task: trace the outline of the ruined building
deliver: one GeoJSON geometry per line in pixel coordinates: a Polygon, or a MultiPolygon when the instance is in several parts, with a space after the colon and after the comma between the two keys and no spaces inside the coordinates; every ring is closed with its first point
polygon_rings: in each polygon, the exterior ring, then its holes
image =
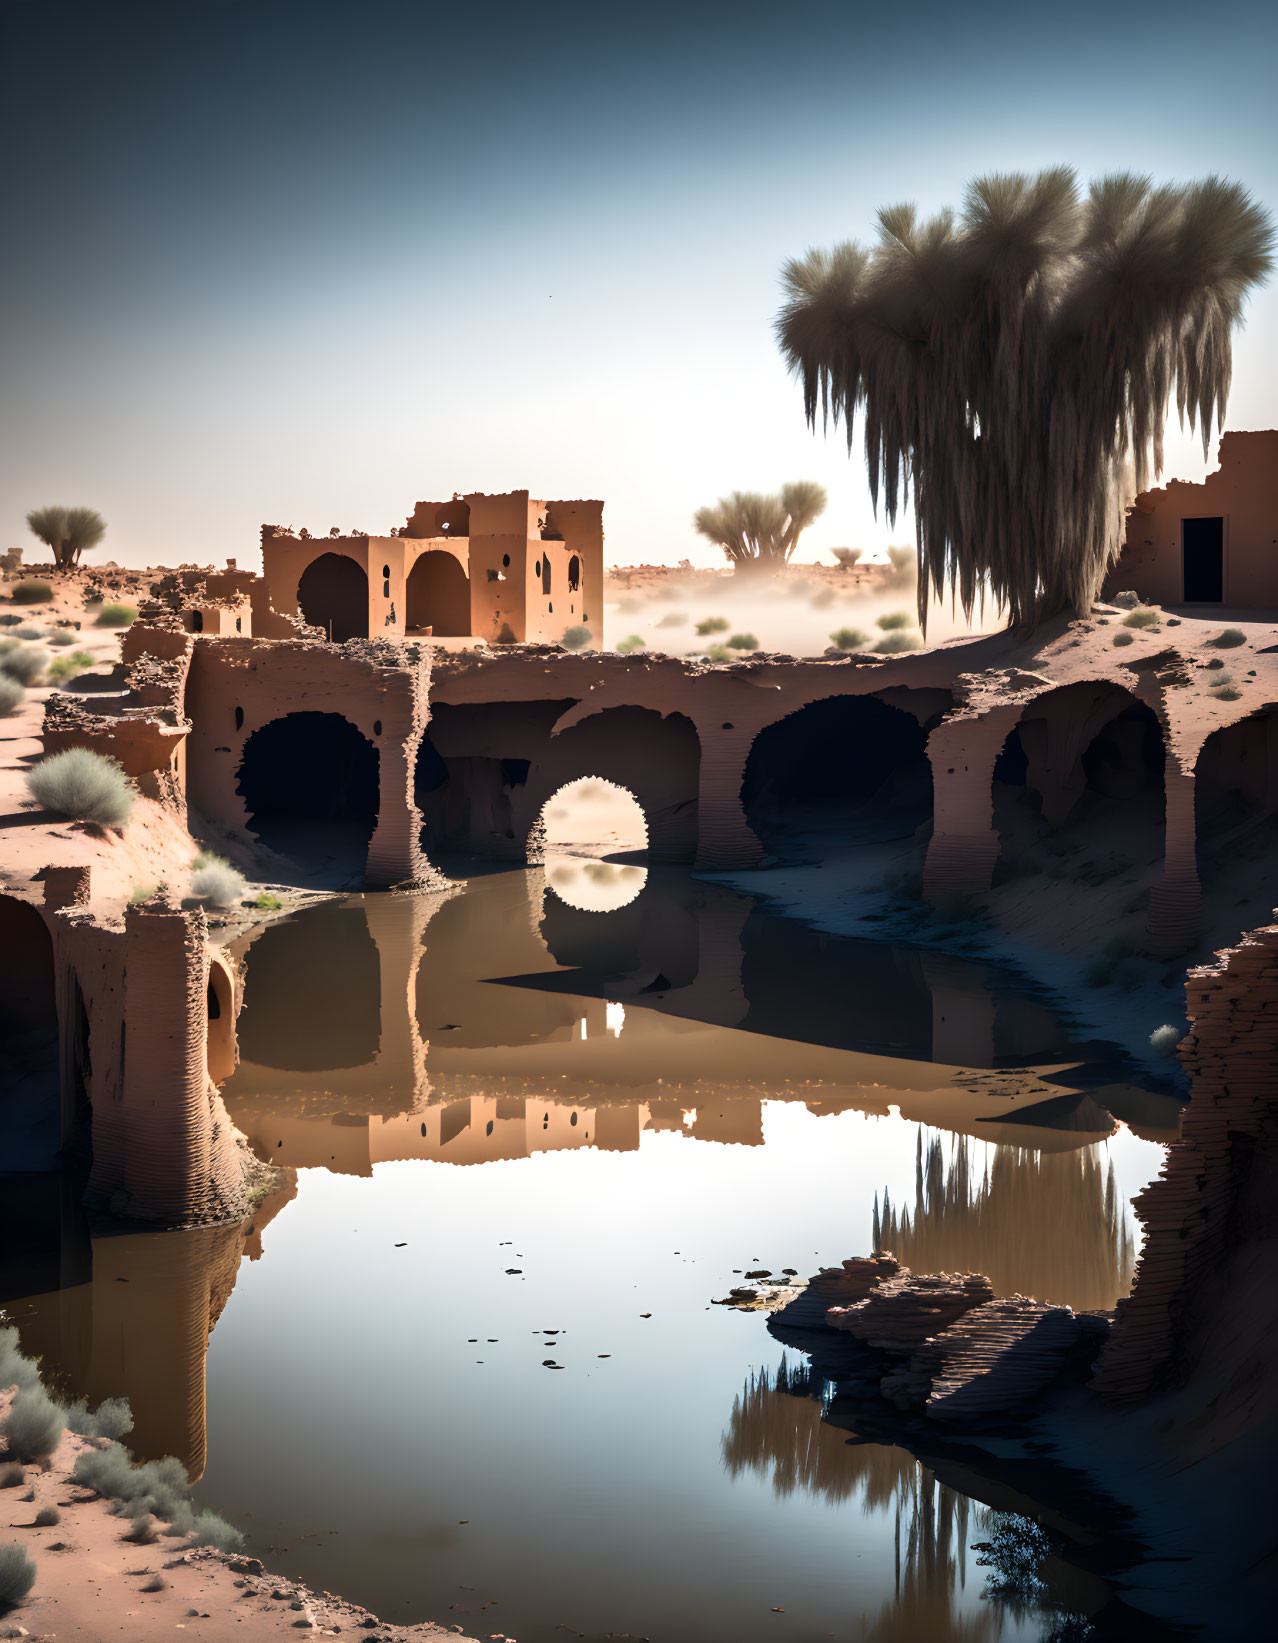
{"type": "Polygon", "coordinates": [[[1122,555],[1105,581],[1106,596],[1131,588],[1148,601],[1167,606],[1214,605],[1262,609],[1278,609],[1278,430],[1233,432],[1222,435],[1218,451],[1219,466],[1200,485],[1174,480],[1163,487],[1140,494],[1129,512],[1122,555]]]}
{"type": "Polygon", "coordinates": [[[415,637],[481,639],[492,644],[559,641],[570,626],[590,626],[595,645],[601,640],[603,613],[603,537],[601,500],[537,501],[525,490],[498,495],[472,494],[441,503],[419,502],[400,531],[384,537],[357,533],[318,538],[273,526],[262,527],[263,575],[261,593],[254,601],[254,631],[261,637],[293,637],[287,618],[300,617],[332,640],[415,637]]]}

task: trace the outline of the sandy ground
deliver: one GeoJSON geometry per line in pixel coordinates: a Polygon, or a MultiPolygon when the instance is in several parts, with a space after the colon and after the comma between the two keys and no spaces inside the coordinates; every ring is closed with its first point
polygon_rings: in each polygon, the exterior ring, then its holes
{"type": "MultiPolygon", "coordinates": [[[[426,1623],[408,1627],[382,1623],[366,1610],[327,1593],[311,1591],[298,1582],[264,1573],[260,1562],[162,1537],[147,1546],[122,1539],[130,1521],[110,1512],[107,1502],[70,1481],[76,1455],[103,1442],[65,1433],[48,1468],[26,1467],[27,1485],[0,1490],[0,1544],[17,1541],[37,1563],[36,1582],[29,1596],[14,1609],[0,1612],[0,1639],[26,1637],[63,1643],[102,1643],[116,1636],[145,1643],[182,1632],[203,1643],[342,1634],[384,1643],[425,1643],[459,1636],[463,1629],[426,1623]],[[49,1506],[57,1509],[61,1520],[51,1527],[35,1527],[36,1513],[49,1506]]],[[[8,1393],[0,1391],[0,1410],[7,1409],[8,1393]]]]}

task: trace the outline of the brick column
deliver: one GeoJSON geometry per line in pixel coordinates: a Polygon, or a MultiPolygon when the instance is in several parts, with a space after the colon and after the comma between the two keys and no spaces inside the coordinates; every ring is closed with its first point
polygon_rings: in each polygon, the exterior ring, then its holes
{"type": "Polygon", "coordinates": [[[1201,927],[1202,897],[1196,857],[1195,779],[1168,756],[1165,767],[1165,836],[1163,876],[1150,888],[1147,910],[1145,944],[1149,954],[1157,958],[1170,958],[1184,953],[1195,943],[1201,927]]]}
{"type": "Polygon", "coordinates": [[[990,709],[978,719],[944,721],[932,732],[926,747],[933,774],[933,830],[924,867],[923,895],[934,902],[950,896],[982,893],[989,889],[1002,844],[993,823],[993,769],[1007,735],[1020,717],[1019,705],[1003,709],[990,709]]]}
{"type": "Polygon", "coordinates": [[[767,853],[747,821],[740,798],[745,764],[756,733],[753,728],[728,729],[697,723],[701,746],[699,773],[698,832],[695,866],[700,869],[726,870],[759,866],[767,853]]]}
{"type": "Polygon", "coordinates": [[[418,737],[406,744],[390,733],[379,738],[379,808],[376,826],[369,844],[365,880],[369,888],[385,888],[398,885],[423,886],[439,881],[420,844],[421,818],[414,799],[414,768],[418,737]]]}

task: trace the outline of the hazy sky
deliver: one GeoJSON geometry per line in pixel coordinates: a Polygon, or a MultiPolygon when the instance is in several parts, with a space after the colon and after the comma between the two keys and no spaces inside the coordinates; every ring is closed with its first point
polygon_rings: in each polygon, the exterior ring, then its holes
{"type": "MultiPolygon", "coordinates": [[[[876,207],[908,197],[927,210],[957,199],[971,174],[1071,162],[1083,175],[1130,167],[1164,178],[1224,172],[1278,208],[1278,7],[1235,4],[876,4],[484,5],[270,3],[0,0],[3,255],[0,259],[0,547],[29,542],[24,512],[52,500],[99,507],[111,528],[98,557],[136,564],[255,558],[260,522],[387,531],[420,499],[528,486],[536,496],[602,496],[612,561],[716,557],[691,531],[692,510],[725,491],[816,477],[832,499],[810,547],[910,539],[873,519],[863,473],[836,438],[812,436],[772,340],[780,262],[812,245],[871,235],[876,207]]],[[[1278,289],[1255,297],[1236,354],[1230,426],[1278,425],[1278,289]]],[[[1191,477],[1203,472],[1201,449],[1175,438],[1169,466],[1191,477]]]]}

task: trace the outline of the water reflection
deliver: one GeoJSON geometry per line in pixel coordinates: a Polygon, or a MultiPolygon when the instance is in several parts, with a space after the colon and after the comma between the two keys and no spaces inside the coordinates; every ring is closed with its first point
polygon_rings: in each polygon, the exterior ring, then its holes
{"type": "Polygon", "coordinates": [[[977,1266],[1003,1287],[1088,1306],[1109,1304],[1131,1278],[1127,1202],[1161,1161],[1152,1137],[1171,1133],[1175,1098],[1144,1086],[1106,1045],[1078,1044],[1041,1000],[995,966],[819,935],[721,887],[655,869],[630,902],[600,913],[568,905],[539,871],[495,872],[446,897],[353,896],[270,926],[231,953],[243,976],[224,1101],[258,1153],[282,1168],[280,1191],[244,1227],[108,1237],[85,1223],[75,1190],[36,1204],[6,1195],[0,1298],[68,1394],[133,1399],[141,1453],[178,1453],[261,1555],[400,1619],[482,1620],[448,1607],[473,1585],[523,1643],[628,1630],[680,1643],[717,1635],[790,1643],[828,1634],[923,1638],[1031,1636],[982,1602],[965,1573],[966,1502],[897,1450],[848,1443],[820,1425],[820,1404],[766,1379],[746,1387],[720,1448],[723,1415],[758,1346],[758,1321],[707,1305],[758,1262],[808,1271],[883,1240],[915,1268],[977,1266]],[[430,1418],[425,1407],[472,1410],[471,1422],[430,1418]],[[373,1374],[376,1396],[351,1396],[373,1374]]]}

